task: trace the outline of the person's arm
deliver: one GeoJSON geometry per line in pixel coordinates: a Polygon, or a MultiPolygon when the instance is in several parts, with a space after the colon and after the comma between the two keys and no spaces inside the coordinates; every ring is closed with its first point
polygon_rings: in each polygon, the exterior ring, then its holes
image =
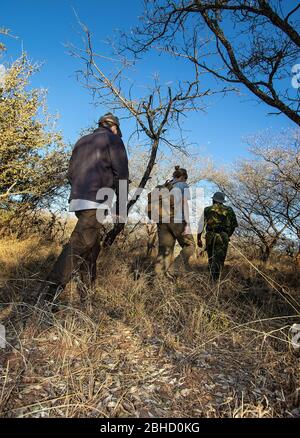
{"type": "Polygon", "coordinates": [[[183,198],[182,202],[182,206],[184,214],[185,227],[183,233],[187,235],[190,234],[191,234],[190,222],[189,211],[189,207],[187,199],[183,198]]]}
{"type": "Polygon", "coordinates": [[[182,191],[183,196],[182,200],[182,204],[184,215],[184,219],[188,225],[190,223],[189,212],[189,207],[188,202],[191,198],[191,197],[188,185],[186,184],[183,189],[183,193],[182,191]]]}
{"type": "Polygon", "coordinates": [[[109,153],[111,161],[111,166],[116,186],[119,180],[124,180],[128,181],[129,178],[128,159],[125,147],[123,142],[121,138],[116,135],[112,135],[113,139],[109,146],[109,153]]]}
{"type": "Polygon", "coordinates": [[[188,202],[191,198],[189,188],[189,186],[185,183],[184,182],[181,188],[182,196],[182,209],[184,217],[184,220],[186,224],[184,232],[186,234],[191,234],[190,225],[189,206],[188,202]]]}
{"type": "Polygon", "coordinates": [[[117,135],[113,135],[112,140],[109,145],[109,152],[114,180],[114,188],[116,195],[116,211],[117,217],[120,213],[119,196],[119,181],[123,180],[126,184],[126,201],[128,196],[128,184],[129,176],[128,159],[125,147],[123,142],[121,138],[117,135]]]}
{"type": "Polygon", "coordinates": [[[189,213],[189,209],[188,200],[185,198],[183,198],[182,203],[184,214],[184,219],[187,224],[191,223],[190,222],[189,213]]]}
{"type": "Polygon", "coordinates": [[[199,248],[202,248],[203,245],[202,240],[202,235],[205,225],[206,216],[205,209],[204,211],[199,222],[199,225],[197,237],[197,243],[199,248]]]}

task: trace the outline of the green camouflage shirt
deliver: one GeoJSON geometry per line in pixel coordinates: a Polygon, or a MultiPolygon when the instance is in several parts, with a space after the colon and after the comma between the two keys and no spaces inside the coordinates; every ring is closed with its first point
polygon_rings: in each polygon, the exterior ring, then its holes
{"type": "Polygon", "coordinates": [[[222,231],[226,232],[230,236],[232,235],[235,229],[238,225],[237,219],[235,214],[232,208],[224,205],[220,203],[216,203],[204,209],[204,227],[206,227],[206,231],[218,232],[222,231]]]}

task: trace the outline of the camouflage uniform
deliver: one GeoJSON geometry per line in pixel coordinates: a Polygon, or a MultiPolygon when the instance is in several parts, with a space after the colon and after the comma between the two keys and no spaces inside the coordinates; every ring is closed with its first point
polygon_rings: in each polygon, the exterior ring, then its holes
{"type": "Polygon", "coordinates": [[[216,203],[204,209],[204,226],[206,229],[206,250],[208,254],[208,259],[211,275],[213,279],[218,279],[223,268],[226,257],[230,237],[238,225],[235,214],[232,208],[224,205],[221,203],[216,203]]]}

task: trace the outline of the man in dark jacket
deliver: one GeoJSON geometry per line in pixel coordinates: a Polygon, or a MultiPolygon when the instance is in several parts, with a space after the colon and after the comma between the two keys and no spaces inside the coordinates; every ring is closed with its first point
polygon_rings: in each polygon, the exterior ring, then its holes
{"type": "Polygon", "coordinates": [[[75,213],[78,219],[77,223],[69,241],[64,248],[47,279],[49,284],[44,293],[44,298],[49,301],[53,301],[71,279],[73,273],[79,269],[82,281],[90,286],[96,277],[96,263],[100,248],[100,238],[105,228],[98,218],[97,211],[109,208],[100,195],[100,201],[97,195],[99,189],[113,189],[117,196],[118,205],[118,190],[119,182],[123,181],[127,188],[129,174],[127,153],[121,137],[119,119],[109,112],[99,119],[99,127],[94,132],[79,139],[73,150],[69,165],[68,178],[71,185],[70,204],[69,210],[75,213]]]}

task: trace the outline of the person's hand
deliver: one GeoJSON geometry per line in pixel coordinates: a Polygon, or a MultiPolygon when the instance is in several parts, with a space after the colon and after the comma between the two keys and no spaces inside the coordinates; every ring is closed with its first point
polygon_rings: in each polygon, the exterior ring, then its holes
{"type": "Polygon", "coordinates": [[[116,214],[112,214],[113,223],[118,224],[122,223],[126,223],[127,219],[127,218],[121,215],[116,214]]]}
{"type": "Polygon", "coordinates": [[[191,233],[191,229],[189,224],[187,223],[185,226],[183,233],[183,235],[190,235],[191,233]]]}
{"type": "Polygon", "coordinates": [[[202,239],[201,238],[201,234],[198,234],[197,237],[197,243],[199,248],[202,248],[203,246],[202,239]]]}

